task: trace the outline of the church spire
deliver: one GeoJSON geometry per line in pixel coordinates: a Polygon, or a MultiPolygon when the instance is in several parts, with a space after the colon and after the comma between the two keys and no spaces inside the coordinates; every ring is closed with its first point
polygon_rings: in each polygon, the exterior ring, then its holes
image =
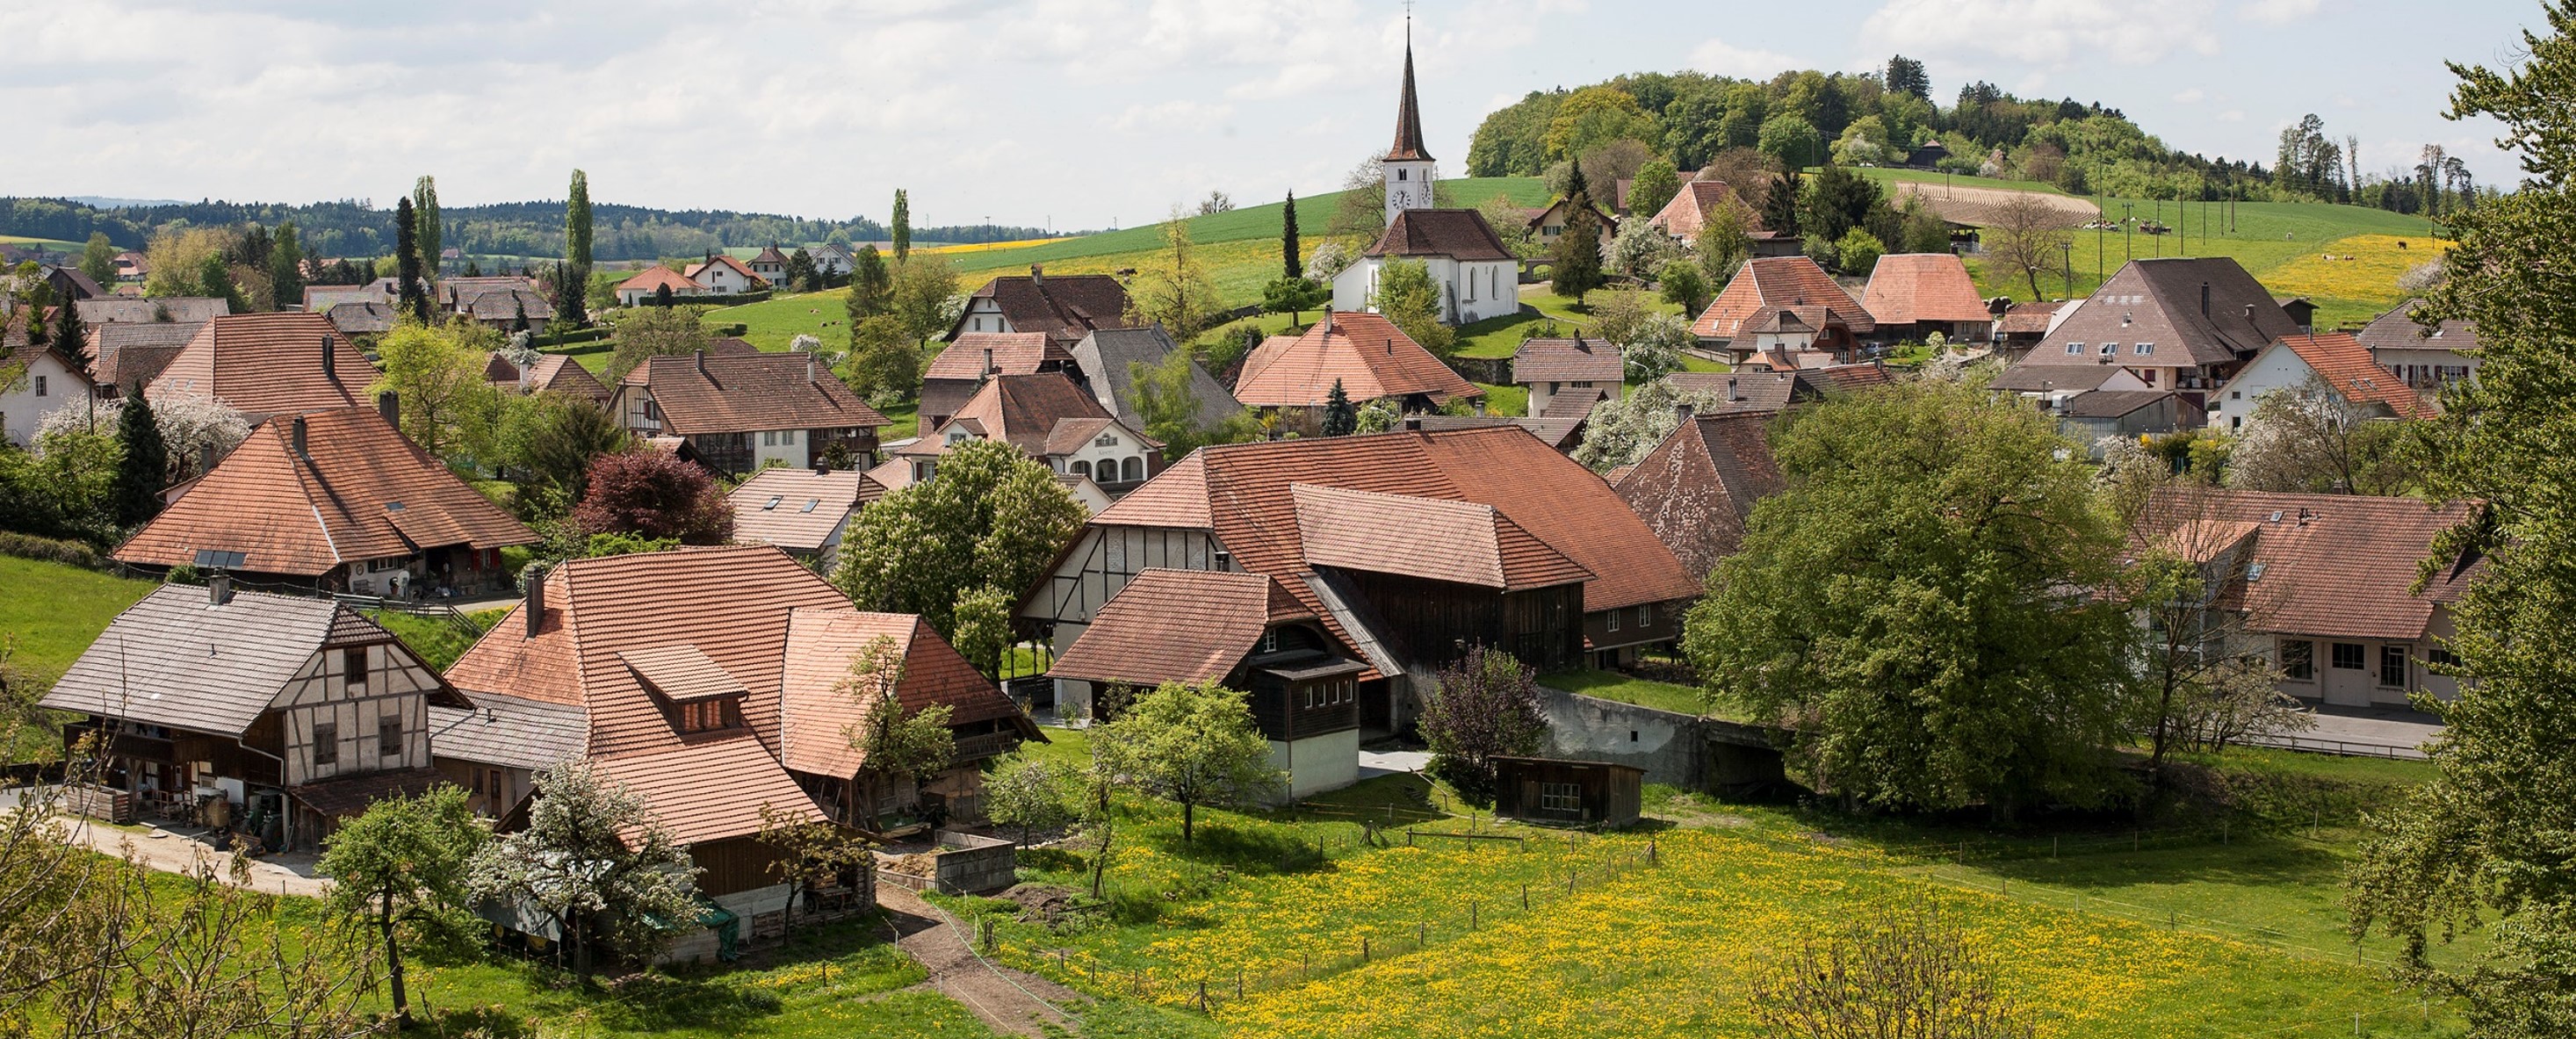
{"type": "Polygon", "coordinates": [[[1428,161],[1432,158],[1424,147],[1416,92],[1413,59],[1410,43],[1410,15],[1407,11],[1405,59],[1394,146],[1385,158],[1397,161],[1417,160],[1428,161]]]}

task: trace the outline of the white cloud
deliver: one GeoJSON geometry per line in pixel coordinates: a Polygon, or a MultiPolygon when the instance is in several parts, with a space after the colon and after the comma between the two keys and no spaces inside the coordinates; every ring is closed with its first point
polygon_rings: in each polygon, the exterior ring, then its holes
{"type": "Polygon", "coordinates": [[[1201,133],[1214,131],[1232,116],[1234,109],[1232,105],[1210,104],[1185,100],[1176,100],[1150,106],[1132,104],[1107,123],[1113,129],[1130,132],[1144,131],[1159,132],[1179,131],[1201,133]]]}
{"type": "Polygon", "coordinates": [[[2202,89],[2196,87],[2187,89],[2172,95],[2172,100],[2179,103],[2188,104],[2195,104],[2205,99],[2206,95],[2202,89]]]}
{"type": "Polygon", "coordinates": [[[1994,59],[2052,70],[2104,64],[2145,65],[2184,50],[2205,55],[2217,53],[2216,35],[2209,30],[2214,0],[2169,0],[2148,11],[2118,0],[1891,0],[1864,20],[1859,36],[1863,51],[1935,55],[1991,68],[1994,59]]]}
{"type": "Polygon", "coordinates": [[[1781,71],[1809,66],[1799,59],[1774,51],[1736,46],[1718,38],[1711,38],[1692,50],[1689,67],[1714,74],[1762,81],[1781,71]]]}
{"type": "Polygon", "coordinates": [[[2246,20],[2275,25],[2281,25],[2304,19],[2317,13],[2321,8],[2323,0],[2251,0],[2240,9],[2239,16],[2246,20]]]}
{"type": "Polygon", "coordinates": [[[2220,113],[2215,117],[2218,122],[2243,122],[2246,117],[2244,111],[2231,109],[2220,113]]]}

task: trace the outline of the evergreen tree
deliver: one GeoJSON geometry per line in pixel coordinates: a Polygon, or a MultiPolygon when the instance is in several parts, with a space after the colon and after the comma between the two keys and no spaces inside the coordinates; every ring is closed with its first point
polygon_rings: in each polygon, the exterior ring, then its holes
{"type": "Polygon", "coordinates": [[[295,225],[290,222],[281,224],[276,234],[268,268],[275,308],[281,312],[295,309],[302,303],[304,286],[303,257],[295,225]]]}
{"type": "Polygon", "coordinates": [[[434,274],[440,270],[443,256],[442,233],[439,210],[433,177],[423,176],[417,179],[413,194],[416,227],[415,234],[426,270],[434,274]]]}
{"type": "Polygon", "coordinates": [[[897,261],[902,261],[908,257],[911,233],[907,191],[899,188],[895,194],[891,223],[891,238],[892,250],[897,261]]]}
{"type": "Polygon", "coordinates": [[[592,263],[592,215],[585,171],[576,168],[572,173],[568,192],[565,229],[565,260],[585,276],[592,263]]]}
{"type": "Polygon", "coordinates": [[[422,284],[422,260],[418,250],[417,215],[411,199],[407,196],[398,200],[396,212],[396,255],[398,291],[398,316],[410,316],[424,325],[429,322],[429,301],[422,284]]]}
{"type": "Polygon", "coordinates": [[[551,285],[555,298],[556,320],[569,322],[577,326],[588,325],[586,299],[587,279],[575,264],[565,261],[554,264],[551,275],[551,285]]]}
{"type": "Polygon", "coordinates": [[[226,300],[230,313],[246,313],[249,308],[234,280],[225,256],[219,252],[206,254],[199,267],[199,294],[226,300]]]}
{"type": "Polygon", "coordinates": [[[1303,274],[1303,262],[1301,256],[1300,235],[1294,192],[1290,191],[1287,195],[1283,213],[1282,245],[1283,249],[1283,276],[1292,279],[1301,278],[1303,274]]]}
{"type": "Polygon", "coordinates": [[[1930,83],[1922,61],[1895,54],[1887,63],[1884,80],[1885,89],[1892,94],[1909,94],[1918,98],[1929,99],[1930,83]]]}
{"type": "Polygon", "coordinates": [[[845,305],[854,335],[857,323],[865,318],[885,313],[890,308],[892,279],[884,260],[874,244],[861,246],[854,257],[849,293],[845,305]]]}
{"type": "Polygon", "coordinates": [[[1358,421],[1357,412],[1341,380],[1337,378],[1329,393],[1322,420],[1322,433],[1328,437],[1348,436],[1356,432],[1358,421]]]}
{"type": "Polygon", "coordinates": [[[1770,184],[1764,198],[1760,222],[1763,229],[1782,235],[1795,235],[1799,233],[1800,199],[1803,177],[1796,169],[1790,169],[1770,184]]]}
{"type": "Polygon", "coordinates": [[[1568,201],[1571,215],[1554,249],[1552,258],[1553,276],[1552,288],[1557,294],[1579,301],[1589,291],[1603,284],[1603,269],[1599,239],[1601,230],[1593,210],[1578,162],[1570,173],[1568,201]]]}
{"type": "Polygon", "coordinates": [[[87,370],[92,359],[86,340],[85,332],[74,301],[66,298],[55,309],[54,326],[51,343],[53,349],[71,362],[76,369],[87,370]]]}
{"type": "Polygon", "coordinates": [[[112,501],[118,526],[133,527],[151,519],[161,509],[167,469],[167,447],[150,404],[138,383],[124,399],[119,412],[118,440],[121,450],[115,477],[112,501]]]}

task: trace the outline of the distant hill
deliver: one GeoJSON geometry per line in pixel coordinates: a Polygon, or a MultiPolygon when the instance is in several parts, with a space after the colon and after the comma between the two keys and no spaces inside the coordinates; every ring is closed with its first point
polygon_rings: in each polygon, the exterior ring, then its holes
{"type": "Polygon", "coordinates": [[[65,200],[101,209],[127,208],[143,208],[182,205],[186,203],[182,200],[166,199],[138,199],[96,196],[71,196],[65,200]]]}
{"type": "MultiPolygon", "coordinates": [[[[101,231],[119,248],[142,249],[158,229],[182,221],[192,226],[296,223],[306,253],[324,257],[376,257],[390,255],[395,235],[392,212],[355,199],[297,205],[234,202],[0,197],[0,234],[80,242],[101,231]]],[[[695,255],[723,248],[887,239],[889,231],[881,222],[865,216],[836,221],[724,210],[667,210],[610,203],[593,204],[594,258],[603,261],[648,260],[695,255]]],[[[561,255],[564,204],[559,200],[441,208],[443,243],[469,256],[545,258],[561,255]]],[[[915,241],[962,243],[1013,241],[1046,236],[1042,229],[996,225],[950,225],[914,228],[915,241]]]]}

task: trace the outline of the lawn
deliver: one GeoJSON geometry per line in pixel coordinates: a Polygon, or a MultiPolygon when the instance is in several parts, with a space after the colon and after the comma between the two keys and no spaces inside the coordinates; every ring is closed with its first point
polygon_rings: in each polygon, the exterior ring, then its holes
{"type": "MultiPolygon", "coordinates": [[[[364,611],[368,617],[387,629],[420,656],[429,667],[443,672],[470,648],[480,635],[469,636],[448,619],[388,611],[364,611]]],[[[487,631],[510,611],[505,606],[472,612],[465,617],[482,631],[487,631]]]]}
{"type": "MultiPolygon", "coordinates": [[[[2035,181],[1988,178],[1969,175],[1946,174],[1936,171],[1901,168],[1863,167],[1852,170],[1865,178],[1881,182],[1898,181],[1920,183],[1949,184],[1965,188],[2029,191],[2051,194],[2065,194],[2062,190],[2050,184],[2035,181]]],[[[1821,171],[1812,167],[1806,171],[1812,174],[1821,171]]]]}
{"type": "Polygon", "coordinates": [[[1599,669],[1582,669],[1541,676],[1540,683],[1551,688],[1662,710],[1691,715],[1707,713],[1696,690],[1688,686],[1656,681],[1599,669]]]}
{"type": "MultiPolygon", "coordinates": [[[[2339,1035],[2362,1012],[2367,1035],[2417,1034],[2418,1001],[2334,948],[2299,949],[2325,916],[2314,864],[2274,862],[2280,851],[2252,840],[2203,850],[2166,892],[2135,890],[2122,876],[2156,871],[2153,861],[2097,857],[2042,881],[2016,877],[2005,892],[1977,872],[1941,874],[1858,841],[1821,841],[1775,811],[1757,810],[1721,829],[1686,828],[1591,836],[1454,818],[1414,828],[1524,838],[1524,842],[1413,837],[1399,824],[1369,847],[1350,821],[1201,811],[1198,840],[1182,844],[1169,808],[1130,801],[1108,872],[1110,906],[1096,919],[1058,929],[1018,921],[1009,903],[948,899],[953,912],[994,921],[1003,960],[1119,1001],[1131,1034],[1175,1034],[1186,1016],[1155,1017],[1133,1003],[1194,1010],[1204,997],[1229,1035],[1754,1035],[1742,994],[1746,978],[1772,949],[1879,905],[1935,904],[2002,959],[2008,985],[2044,1017],[2043,1036],[2228,1035],[2334,1027],[2339,1035]],[[2177,902],[2205,898],[2222,920],[2167,919],[2105,901],[2117,895],[2177,902]],[[2272,903],[2238,910],[2236,885],[2295,887],[2272,903]],[[2251,939],[2265,926],[2287,937],[2269,944],[2251,939]]],[[[1053,852],[1024,861],[1024,880],[1087,885],[1078,857],[1053,852]]]]}
{"type": "Polygon", "coordinates": [[[19,644],[14,662],[50,677],[62,672],[94,641],[116,615],[157,587],[155,582],[117,577],[65,564],[0,556],[0,606],[0,632],[15,636],[19,644]]]}

